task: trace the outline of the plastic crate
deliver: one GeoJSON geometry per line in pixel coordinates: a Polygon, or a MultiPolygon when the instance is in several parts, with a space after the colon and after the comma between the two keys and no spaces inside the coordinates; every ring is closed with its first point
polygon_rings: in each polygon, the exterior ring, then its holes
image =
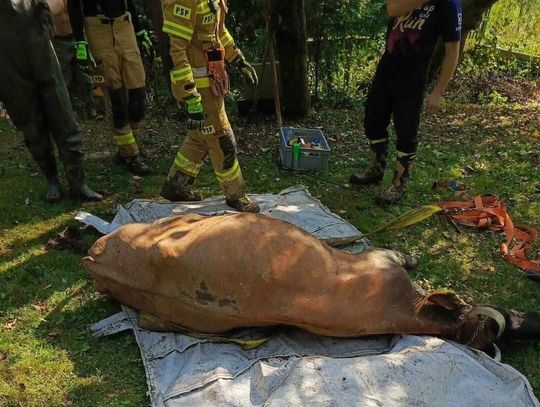
{"type": "Polygon", "coordinates": [[[317,129],[309,129],[285,127],[280,129],[280,154],[281,164],[283,168],[304,171],[323,171],[328,169],[328,164],[331,150],[325,137],[322,131],[317,129]],[[294,160],[293,146],[289,146],[289,142],[294,136],[299,136],[307,143],[314,142],[317,138],[320,142],[321,149],[305,148],[300,148],[298,159],[294,160]]]}

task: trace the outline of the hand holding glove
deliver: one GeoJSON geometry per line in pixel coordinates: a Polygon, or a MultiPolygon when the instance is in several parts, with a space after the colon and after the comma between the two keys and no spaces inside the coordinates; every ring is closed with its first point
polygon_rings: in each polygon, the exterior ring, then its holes
{"type": "Polygon", "coordinates": [[[149,35],[148,31],[144,29],[136,33],[137,38],[139,43],[139,46],[142,52],[150,62],[153,62],[155,58],[155,50],[152,42],[149,35]]]}
{"type": "Polygon", "coordinates": [[[234,64],[240,71],[248,83],[252,87],[257,87],[258,83],[258,77],[256,72],[252,65],[246,60],[243,54],[240,51],[237,59],[234,64]]]}
{"type": "Polygon", "coordinates": [[[189,130],[196,130],[201,131],[204,127],[204,123],[205,119],[203,106],[201,102],[201,96],[197,93],[185,100],[187,107],[188,119],[187,126],[189,130]]]}
{"type": "Polygon", "coordinates": [[[88,43],[85,41],[77,41],[74,43],[76,51],[76,59],[79,65],[83,70],[87,71],[91,69],[91,68],[96,69],[97,67],[96,63],[91,54],[89,50],[88,43]]]}

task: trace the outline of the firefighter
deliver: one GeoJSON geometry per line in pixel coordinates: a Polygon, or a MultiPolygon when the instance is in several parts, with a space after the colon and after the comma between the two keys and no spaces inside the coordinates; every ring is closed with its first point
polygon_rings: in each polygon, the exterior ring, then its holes
{"type": "Polygon", "coordinates": [[[80,113],[83,107],[88,118],[94,119],[98,117],[95,102],[92,94],[93,90],[93,83],[92,78],[81,69],[76,60],[73,33],[69,20],[67,8],[67,0],[47,0],[51,12],[54,29],[53,45],[59,61],[67,88],[69,92],[74,110],[80,113]],[[78,106],[77,102],[79,96],[84,106],[78,106]]]}
{"type": "Polygon", "coordinates": [[[204,158],[209,155],[217,178],[224,191],[228,205],[241,212],[259,212],[259,206],[246,195],[244,189],[244,181],[237,157],[236,141],[225,110],[224,97],[229,92],[229,80],[226,68],[226,63],[239,69],[251,86],[256,86],[258,80],[255,71],[236,46],[232,37],[225,27],[224,22],[227,11],[226,0],[162,0],[164,19],[163,31],[170,35],[171,55],[174,65],[171,73],[172,93],[178,103],[186,105],[188,116],[188,133],[178,152],[161,192],[161,196],[172,201],[193,201],[202,199],[200,194],[194,193],[191,188],[200,169],[204,158]]]}
{"type": "Polygon", "coordinates": [[[389,139],[388,128],[392,117],[397,139],[397,157],[392,184],[383,193],[378,202],[382,204],[390,204],[400,200],[404,196],[407,183],[411,174],[413,163],[416,157],[418,129],[425,91],[427,75],[436,44],[441,38],[444,44],[445,53],[437,83],[427,98],[426,109],[429,114],[438,111],[441,98],[456,68],[459,55],[462,17],[460,0],[387,0],[387,12],[389,16],[385,51],[379,63],[366,100],[364,126],[366,135],[369,140],[371,164],[365,173],[351,175],[350,183],[360,185],[378,184],[383,178],[386,165],[389,139]]]}
{"type": "Polygon", "coordinates": [[[23,131],[25,143],[38,166],[45,176],[48,184],[46,199],[52,203],[61,199],[61,190],[51,137],[57,146],[60,157],[64,164],[71,194],[73,198],[90,201],[100,201],[102,197],[87,186],[84,175],[81,149],[82,133],[75,120],[70,100],[54,50],[51,44],[52,28],[51,16],[46,1],[41,0],[37,3],[7,0],[0,0],[0,98],[16,127],[23,131]]]}
{"type": "Polygon", "coordinates": [[[140,29],[137,13],[131,0],[68,0],[68,8],[71,25],[74,33],[77,60],[79,64],[89,70],[97,67],[98,77],[103,79],[101,86],[107,90],[110,97],[115,135],[114,139],[118,148],[117,162],[129,171],[138,175],[149,175],[153,171],[142,161],[134,133],[139,129],[145,114],[145,73],[137,42],[139,40],[143,49],[153,57],[153,47],[147,31],[140,29]]]}

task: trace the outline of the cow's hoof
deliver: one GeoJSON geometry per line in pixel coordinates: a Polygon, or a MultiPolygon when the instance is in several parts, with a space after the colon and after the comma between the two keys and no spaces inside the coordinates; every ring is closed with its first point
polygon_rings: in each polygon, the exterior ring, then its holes
{"type": "Polygon", "coordinates": [[[389,249],[385,252],[390,255],[390,259],[395,263],[409,271],[415,269],[418,264],[418,259],[413,256],[405,254],[393,249],[389,249]]]}
{"type": "Polygon", "coordinates": [[[404,268],[408,270],[414,270],[418,265],[418,259],[415,257],[411,255],[407,255],[403,254],[405,265],[404,263],[404,268]]]}

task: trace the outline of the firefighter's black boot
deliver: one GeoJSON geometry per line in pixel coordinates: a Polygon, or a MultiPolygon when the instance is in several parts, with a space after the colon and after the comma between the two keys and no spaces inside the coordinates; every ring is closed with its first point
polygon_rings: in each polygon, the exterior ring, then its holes
{"type": "Polygon", "coordinates": [[[192,191],[192,186],[195,180],[195,177],[190,176],[179,171],[175,170],[168,177],[162,188],[160,195],[164,198],[170,201],[180,202],[199,201],[203,199],[202,194],[192,191]]]}
{"type": "Polygon", "coordinates": [[[411,173],[413,164],[413,161],[403,163],[403,162],[397,159],[395,167],[394,174],[392,183],[387,190],[385,190],[377,200],[377,203],[381,205],[390,205],[398,202],[402,199],[405,194],[407,184],[410,178],[411,173]]]}
{"type": "Polygon", "coordinates": [[[239,212],[243,212],[260,213],[260,207],[257,202],[253,201],[246,195],[245,195],[237,199],[226,199],[226,204],[239,212]]]}
{"type": "Polygon", "coordinates": [[[380,153],[370,150],[369,154],[370,160],[370,165],[366,171],[362,174],[355,173],[350,176],[349,182],[354,185],[368,185],[379,184],[383,178],[387,162],[387,152],[380,153]]]}
{"type": "Polygon", "coordinates": [[[123,167],[128,171],[136,175],[141,176],[151,175],[153,172],[151,168],[146,164],[143,161],[140,154],[135,155],[126,157],[123,157],[118,153],[115,158],[116,162],[123,167]]]}

